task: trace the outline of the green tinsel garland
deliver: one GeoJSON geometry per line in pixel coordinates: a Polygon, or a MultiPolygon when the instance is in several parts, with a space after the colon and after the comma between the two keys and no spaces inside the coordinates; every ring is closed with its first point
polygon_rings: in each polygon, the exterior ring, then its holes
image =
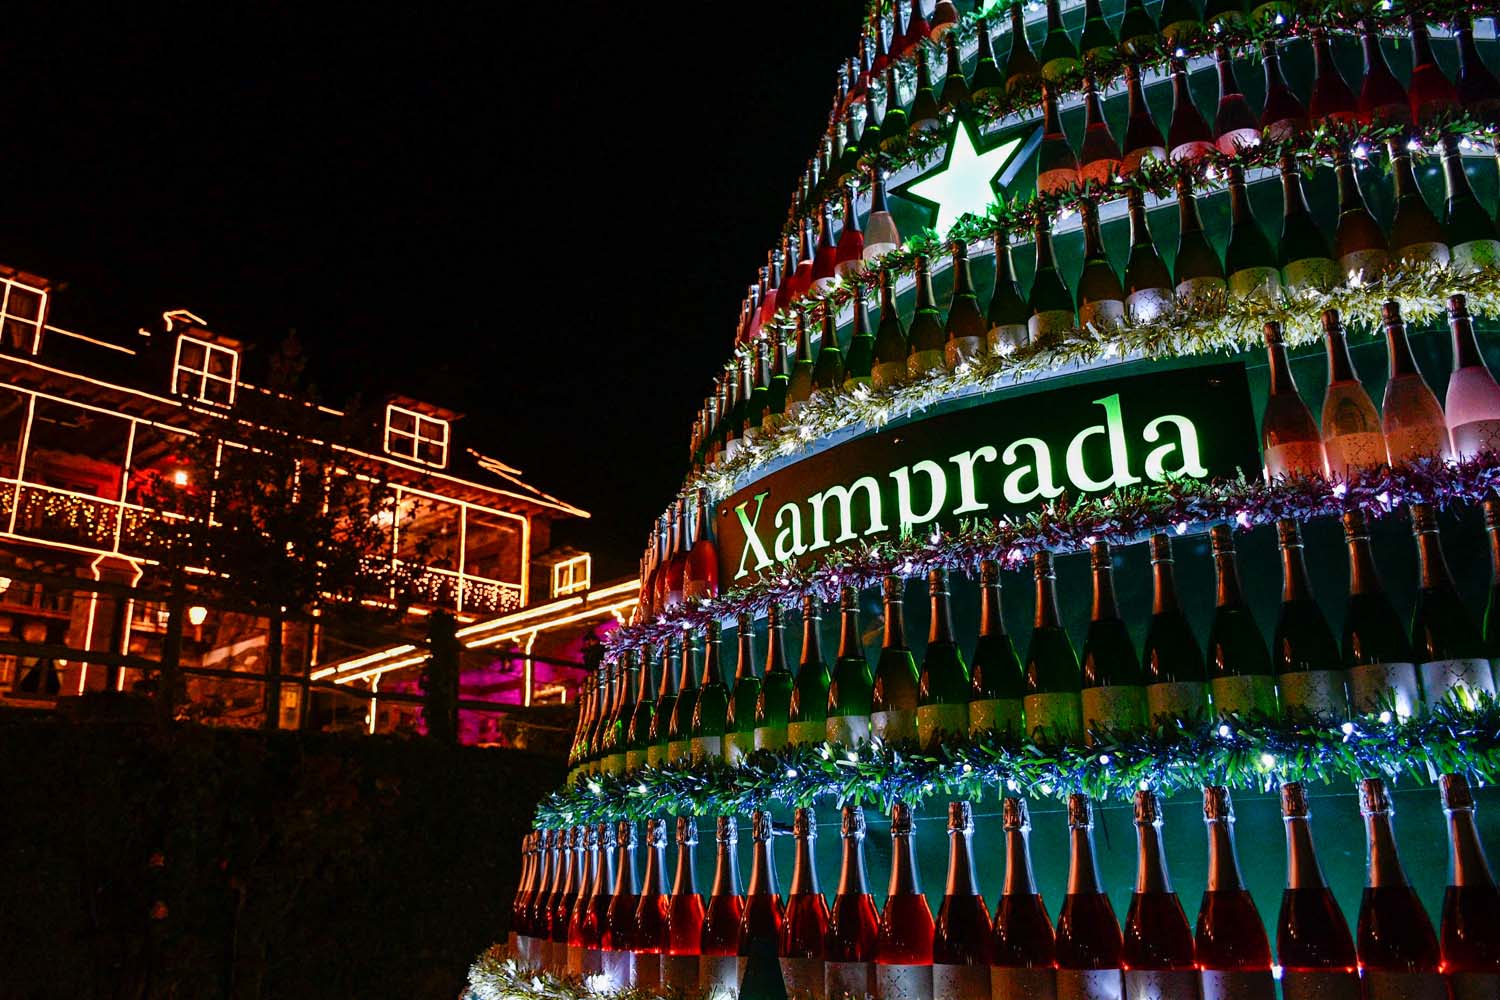
{"type": "Polygon", "coordinates": [[[1058,799],[1079,791],[1097,799],[1126,798],[1142,787],[1168,794],[1214,784],[1265,790],[1287,781],[1350,782],[1367,777],[1429,781],[1443,773],[1461,773],[1473,780],[1492,782],[1500,775],[1500,702],[1482,693],[1471,708],[1449,699],[1417,718],[1401,722],[1388,714],[1304,724],[1257,718],[1186,724],[1172,721],[1140,734],[1104,733],[1090,746],[1003,739],[993,733],[970,739],[946,740],[935,753],[873,739],[854,748],[835,743],[808,744],[779,751],[755,750],[737,767],[721,761],[642,768],[627,775],[600,775],[554,793],[537,807],[536,825],[554,828],[586,823],[680,815],[737,815],[775,802],[789,809],[827,800],[887,808],[896,799],[915,804],[933,796],[972,800],[997,792],[1058,799]]]}
{"type": "Polygon", "coordinates": [[[612,1000],[683,1000],[684,993],[675,987],[656,990],[633,988],[602,994],[590,989],[579,977],[523,968],[502,945],[494,945],[483,954],[470,966],[468,990],[460,1000],[598,1000],[606,996],[612,1000]]]}
{"type": "Polygon", "coordinates": [[[707,488],[713,497],[727,496],[769,462],[805,453],[817,441],[837,431],[853,428],[876,429],[896,419],[916,414],[952,398],[993,391],[1057,371],[1112,361],[1151,360],[1249,350],[1261,345],[1263,324],[1280,321],[1290,347],[1321,343],[1320,315],[1326,308],[1338,309],[1353,338],[1378,335],[1381,304],[1394,299],[1410,323],[1425,323],[1444,315],[1449,294],[1465,293],[1471,315],[1500,317],[1500,265],[1460,274],[1439,263],[1425,262],[1324,291],[1307,289],[1276,302],[1257,297],[1222,294],[1200,297],[1149,323],[1127,320],[1115,330],[1080,329],[1000,355],[985,355],[953,371],[937,370],[894,387],[817,393],[774,433],[744,444],[736,457],[686,481],[684,489],[707,488]]]}

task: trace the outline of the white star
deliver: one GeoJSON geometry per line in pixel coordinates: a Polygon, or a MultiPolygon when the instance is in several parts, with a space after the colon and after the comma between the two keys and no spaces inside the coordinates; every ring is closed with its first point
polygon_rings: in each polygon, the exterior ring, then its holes
{"type": "Polygon", "coordinates": [[[961,215],[968,213],[983,216],[996,198],[993,182],[1022,144],[1022,138],[1013,138],[984,153],[977,152],[968,127],[958,124],[950,141],[947,162],[937,168],[935,172],[906,184],[905,193],[937,206],[936,232],[944,236],[961,215]]]}

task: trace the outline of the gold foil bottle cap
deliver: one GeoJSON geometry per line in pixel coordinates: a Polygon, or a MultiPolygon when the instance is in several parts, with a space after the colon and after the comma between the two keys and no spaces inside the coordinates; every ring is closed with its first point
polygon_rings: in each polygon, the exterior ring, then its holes
{"type": "Polygon", "coordinates": [[[902,577],[895,575],[887,575],[883,581],[882,589],[884,598],[887,603],[898,603],[902,601],[904,594],[905,582],[902,577]]]}
{"type": "Polygon", "coordinates": [[[1160,797],[1154,792],[1149,790],[1138,790],[1134,797],[1134,820],[1137,825],[1156,825],[1162,822],[1160,797]]]}
{"type": "Polygon", "coordinates": [[[893,837],[909,835],[912,833],[912,817],[910,808],[906,803],[898,801],[891,807],[891,832],[893,837]]]}
{"type": "Polygon", "coordinates": [[[993,585],[1000,583],[1000,565],[998,561],[993,559],[985,559],[980,562],[980,581],[982,585],[993,585]]]}
{"type": "Polygon", "coordinates": [[[794,836],[811,838],[816,837],[816,826],[814,813],[812,807],[800,807],[794,810],[792,828],[794,836]]]}
{"type": "Polygon", "coordinates": [[[736,618],[736,622],[737,630],[742,634],[748,633],[753,627],[754,618],[749,612],[740,612],[736,618]]]}
{"type": "Polygon", "coordinates": [[[733,816],[718,816],[716,822],[716,840],[717,844],[733,846],[737,843],[738,835],[733,816]]]}
{"type": "Polygon", "coordinates": [[[1342,519],[1343,527],[1346,541],[1368,536],[1368,524],[1366,516],[1362,510],[1352,509],[1345,512],[1342,519]]]}
{"type": "Polygon", "coordinates": [[[1042,550],[1035,553],[1033,557],[1034,574],[1038,577],[1054,576],[1053,561],[1051,552],[1042,550]]]}
{"type": "Polygon", "coordinates": [[[1149,554],[1152,562],[1168,562],[1173,560],[1170,536],[1164,533],[1152,534],[1149,540],[1149,554]]]}
{"type": "Polygon", "coordinates": [[[665,819],[654,818],[646,820],[646,845],[651,848],[665,848],[667,840],[665,819]]]}
{"type": "Polygon", "coordinates": [[[597,850],[599,846],[597,828],[592,826],[585,826],[583,829],[583,846],[585,850],[597,850]]]}
{"type": "MultiPolygon", "coordinates": [[[[1389,325],[1396,325],[1402,323],[1402,317],[1400,307],[1398,303],[1394,301],[1386,301],[1382,307],[1382,316],[1385,323],[1389,325]]],[[[1405,156],[1405,150],[1401,151],[1405,156]]]]}
{"type": "Polygon", "coordinates": [[[1278,544],[1283,547],[1297,547],[1302,545],[1299,521],[1289,518],[1285,518],[1277,520],[1277,528],[1278,544]]]}
{"type": "Polygon", "coordinates": [[[601,822],[596,825],[597,837],[597,842],[601,848],[607,848],[613,839],[613,833],[611,826],[608,822],[601,822]]]}
{"type": "Polygon", "coordinates": [[[1030,827],[1029,810],[1025,799],[1014,796],[1007,796],[1002,799],[1002,828],[1007,831],[1029,831],[1030,827]]]}
{"type": "Polygon", "coordinates": [[[1213,526],[1210,530],[1211,551],[1215,554],[1231,553],[1235,550],[1232,527],[1226,523],[1221,523],[1213,526]]]}
{"type": "Polygon", "coordinates": [[[853,586],[845,585],[841,588],[840,597],[840,603],[841,609],[849,610],[858,608],[858,591],[853,586]]]}
{"type": "Polygon", "coordinates": [[[1287,782],[1282,785],[1280,792],[1282,814],[1286,818],[1308,818],[1310,812],[1304,785],[1300,782],[1287,782]]]}
{"type": "Polygon", "coordinates": [[[1203,808],[1205,821],[1232,821],[1234,817],[1232,803],[1229,790],[1226,786],[1218,785],[1204,786],[1203,808]]]}
{"type": "Polygon", "coordinates": [[[974,830],[974,823],[971,803],[967,801],[953,801],[948,804],[948,831],[957,833],[972,834],[974,830]]]}
{"type": "Polygon", "coordinates": [[[676,840],[679,845],[688,846],[696,845],[698,841],[698,827],[696,817],[678,816],[676,820],[676,840]]]}
{"type": "Polygon", "coordinates": [[[1438,530],[1436,520],[1435,511],[1430,505],[1423,503],[1410,505],[1410,510],[1414,534],[1434,533],[1438,530]]]}
{"type": "Polygon", "coordinates": [[[773,629],[782,626],[783,622],[783,609],[780,603],[773,601],[768,605],[767,612],[767,619],[768,629],[773,629]]]}
{"type": "Polygon", "coordinates": [[[842,808],[841,817],[841,836],[863,839],[866,832],[866,821],[862,807],[847,805],[842,808]]]}
{"type": "Polygon", "coordinates": [[[1073,793],[1068,796],[1067,805],[1067,823],[1070,828],[1091,828],[1093,824],[1092,815],[1092,803],[1088,796],[1080,793],[1073,793]]]}
{"type": "Polygon", "coordinates": [[[1385,783],[1380,778],[1367,778],[1360,781],[1360,806],[1362,815],[1381,814],[1388,814],[1392,812],[1385,783]]]}
{"type": "Polygon", "coordinates": [[[1284,343],[1282,333],[1281,324],[1274,321],[1269,321],[1264,324],[1263,329],[1263,337],[1267,346],[1279,346],[1284,343]]]}
{"type": "Polygon", "coordinates": [[[1443,808],[1449,811],[1469,809],[1475,807],[1470,786],[1465,776],[1460,774],[1442,774],[1438,780],[1443,808]]]}
{"type": "Polygon", "coordinates": [[[628,821],[620,821],[616,828],[616,847],[633,848],[637,846],[637,828],[635,823],[628,821]]]}
{"type": "Polygon", "coordinates": [[[1451,296],[1448,300],[1448,312],[1453,319],[1468,317],[1467,302],[1466,295],[1458,293],[1451,296]]]}
{"type": "Polygon", "coordinates": [[[929,594],[933,596],[948,594],[948,584],[946,570],[939,568],[929,570],[928,579],[929,594]]]}
{"type": "Polygon", "coordinates": [[[768,841],[774,836],[774,824],[769,811],[761,810],[753,810],[751,816],[751,824],[752,840],[757,842],[768,841]]]}
{"type": "Polygon", "coordinates": [[[1090,562],[1091,568],[1097,570],[1110,568],[1112,564],[1110,544],[1106,541],[1095,541],[1090,546],[1090,562]]]}
{"type": "Polygon", "coordinates": [[[1329,334],[1342,333],[1343,328],[1340,319],[1340,315],[1337,309],[1331,308],[1324,310],[1321,316],[1321,321],[1323,329],[1329,334]]]}

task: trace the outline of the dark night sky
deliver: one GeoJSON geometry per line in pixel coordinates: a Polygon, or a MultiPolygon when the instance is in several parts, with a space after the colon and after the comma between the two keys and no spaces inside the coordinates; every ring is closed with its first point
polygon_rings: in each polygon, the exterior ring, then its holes
{"type": "Polygon", "coordinates": [[[530,482],[596,513],[574,539],[609,559],[599,573],[630,572],[647,525],[681,478],[689,421],[729,343],[739,298],[776,234],[795,180],[825,121],[836,66],[856,39],[860,0],[804,4],[585,3],[409,6],[220,5],[43,6],[37,13],[8,14],[0,45],[6,124],[1,159],[0,261],[68,283],[52,314],[59,326],[111,334],[153,324],[165,308],[190,307],[219,331],[271,348],[294,326],[312,358],[311,375],[327,401],[402,391],[467,412],[465,440],[523,469],[530,482]]]}

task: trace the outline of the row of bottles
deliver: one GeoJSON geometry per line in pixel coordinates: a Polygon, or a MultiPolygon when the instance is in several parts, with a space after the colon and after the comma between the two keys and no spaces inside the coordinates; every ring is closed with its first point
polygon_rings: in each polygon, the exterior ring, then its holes
{"type": "MultiPolygon", "coordinates": [[[[966,76],[955,37],[948,38],[945,75],[936,80],[925,47],[919,50],[914,95],[906,102],[894,63],[869,76],[878,86],[845,88],[818,156],[809,165],[798,194],[798,214],[810,215],[845,183],[880,162],[880,154],[899,151],[913,130],[936,129],[953,115],[1000,96],[1026,100],[1040,89],[1048,139],[1061,142],[1067,165],[1045,143],[1039,153],[1038,186],[1043,193],[1071,183],[1104,182],[1117,173],[1130,174],[1144,159],[1195,159],[1214,148],[1229,154],[1244,146],[1295,137],[1323,123],[1421,127],[1460,113],[1482,122],[1500,121],[1500,82],[1482,60],[1466,17],[1452,24],[1459,57],[1456,76],[1450,79],[1434,56],[1425,17],[1417,12],[1406,18],[1412,70],[1406,85],[1390,70],[1374,22],[1363,23],[1360,36],[1364,65],[1357,92],[1338,70],[1327,31],[1315,27],[1309,31],[1315,68],[1312,86],[1304,98],[1290,86],[1281,68],[1279,43],[1265,39],[1257,50],[1264,82],[1264,98],[1259,108],[1252,107],[1239,85],[1230,48],[1222,43],[1213,49],[1220,89],[1212,120],[1195,105],[1188,88],[1186,58],[1172,60],[1173,109],[1165,131],[1155,122],[1145,99],[1140,66],[1126,62],[1127,123],[1119,141],[1106,124],[1101,105],[1103,83],[1090,74],[1083,77],[1087,123],[1078,155],[1068,149],[1056,116],[1059,86],[1083,70],[1081,57],[1113,56],[1118,49],[1115,32],[1094,3],[1089,12],[1079,45],[1064,28],[1056,0],[1050,0],[1047,37],[1038,55],[1026,38],[1020,2],[1011,6],[1011,48],[1003,70],[994,55],[986,20],[978,22],[978,47],[972,72],[966,76]],[[882,111],[876,116],[872,90],[879,89],[882,111]],[[1051,172],[1066,165],[1066,176],[1051,172]]],[[[1132,4],[1120,26],[1132,36],[1124,55],[1131,61],[1133,49],[1149,49],[1156,33],[1143,4],[1132,4]]],[[[1170,12],[1174,33],[1182,34],[1188,11],[1170,12]]],[[[1173,0],[1167,6],[1190,7],[1188,0],[1173,0]]]]}
{"type": "Polygon", "coordinates": [[[1188,722],[1266,717],[1341,723],[1355,714],[1391,712],[1407,718],[1446,698],[1470,704],[1476,692],[1496,693],[1490,656],[1500,638],[1500,499],[1484,505],[1495,581],[1481,624],[1460,599],[1445,559],[1433,511],[1421,503],[1410,508],[1421,577],[1410,629],[1404,628],[1382,584],[1363,513],[1351,510],[1344,517],[1350,580],[1341,639],[1335,636],[1313,595],[1297,520],[1276,525],[1283,574],[1280,611],[1268,646],[1243,593],[1231,528],[1221,523],[1210,531],[1217,586],[1216,608],[1205,648],[1179,604],[1170,536],[1160,533],[1149,540],[1154,605],[1143,648],[1137,651],[1116,599],[1111,545],[1097,541],[1091,549],[1091,619],[1080,657],[1061,622],[1052,555],[1041,551],[1034,556],[1035,625],[1023,660],[1007,631],[1001,614],[1000,565],[982,562],[980,632],[966,656],[954,636],[946,571],[929,572],[930,626],[921,664],[906,643],[902,578],[885,579],[883,644],[873,670],[863,647],[857,591],[843,588],[839,650],[831,665],[822,651],[820,601],[804,597],[802,650],[795,673],[786,652],[782,608],[770,606],[764,670],[758,670],[752,619],[744,614],[738,622],[738,659],[732,678],[722,669],[719,624],[707,625],[700,671],[695,670],[696,645],[684,639],[638,656],[632,651],[584,693],[574,743],[574,774],[624,774],[643,765],[720,758],[736,764],[750,751],[829,740],[853,746],[873,735],[887,741],[915,740],[925,748],[946,737],[990,732],[1072,741],[1141,730],[1160,718],[1188,722]]]}
{"type": "Polygon", "coordinates": [[[1069,870],[1067,888],[1055,925],[1032,876],[1027,801],[1013,796],[1001,800],[1006,871],[993,916],[980,888],[971,804],[953,801],[948,808],[949,861],[941,904],[935,916],[920,888],[911,808],[898,801],[891,810],[892,862],[885,906],[878,911],[864,871],[864,811],[851,805],[842,809],[840,877],[831,905],[818,885],[812,809],[796,809],[791,830],[795,843],[792,883],[782,898],[769,841],[779,830],[763,810],[752,813],[753,860],[749,885],[740,892],[732,817],[717,820],[715,881],[705,903],[694,882],[695,819],[676,820],[677,875],[666,888],[666,822],[647,820],[645,875],[636,877],[636,823],[535,831],[523,846],[523,878],[513,903],[512,927],[523,962],[591,976],[602,991],[632,987],[701,990],[709,997],[922,1000],[1130,998],[1134,1000],[1272,1000],[1278,976],[1286,998],[1492,998],[1500,994],[1500,895],[1478,836],[1470,787],[1463,775],[1449,774],[1439,780],[1451,860],[1440,920],[1436,929],[1410,883],[1397,852],[1390,795],[1380,778],[1358,785],[1367,856],[1366,879],[1354,929],[1349,927],[1320,869],[1312,835],[1307,792],[1299,782],[1281,786],[1287,877],[1271,938],[1237,861],[1231,793],[1221,785],[1202,791],[1208,855],[1207,885],[1193,926],[1173,886],[1163,845],[1161,800],[1149,790],[1135,793],[1138,873],[1123,927],[1106,894],[1094,853],[1092,802],[1078,793],[1068,798],[1069,870]]]}
{"type": "Polygon", "coordinates": [[[975,289],[966,243],[952,242],[953,293],[945,316],[933,293],[930,260],[917,255],[914,305],[909,319],[900,315],[892,273],[879,270],[879,319],[873,322],[866,300],[866,277],[853,280],[852,319],[847,348],[839,344],[834,307],[822,302],[819,350],[812,350],[812,317],[800,307],[792,350],[771,322],[743,328],[744,344],[700,410],[690,435],[694,468],[733,458],[744,444],[772,434],[817,392],[849,391],[862,384],[882,388],[1035,343],[1044,343],[1079,328],[1107,331],[1126,321],[1144,323],[1161,317],[1181,301],[1214,303],[1226,295],[1275,303],[1302,290],[1374,279],[1385,271],[1436,262],[1463,271],[1500,262],[1500,230],[1471,190],[1458,141],[1447,139],[1441,153],[1447,192],[1440,218],[1427,204],[1413,176],[1410,149],[1395,140],[1388,145],[1396,208],[1388,232],[1369,212],[1350,156],[1335,158],[1340,210],[1331,241],[1308,209],[1301,164],[1288,157],[1281,165],[1282,217],[1274,240],[1252,213],[1243,171],[1232,166],[1227,177],[1231,222],[1222,255],[1204,229],[1192,185],[1184,178],[1177,189],[1179,226],[1170,270],[1151,235],[1143,193],[1129,192],[1130,251],[1122,274],[1103,246],[1098,203],[1085,197],[1078,202],[1084,232],[1084,263],[1075,288],[1070,288],[1053,251],[1049,219],[1040,216],[1034,228],[1035,267],[1029,292],[1020,294],[1007,237],[996,236],[994,291],[983,311],[975,289]]]}
{"type": "Polygon", "coordinates": [[[689,602],[711,599],[718,595],[718,555],[710,524],[709,511],[711,507],[705,491],[700,489],[691,498],[685,493],[656,522],[640,562],[640,589],[635,614],[644,620],[689,602]]]}

